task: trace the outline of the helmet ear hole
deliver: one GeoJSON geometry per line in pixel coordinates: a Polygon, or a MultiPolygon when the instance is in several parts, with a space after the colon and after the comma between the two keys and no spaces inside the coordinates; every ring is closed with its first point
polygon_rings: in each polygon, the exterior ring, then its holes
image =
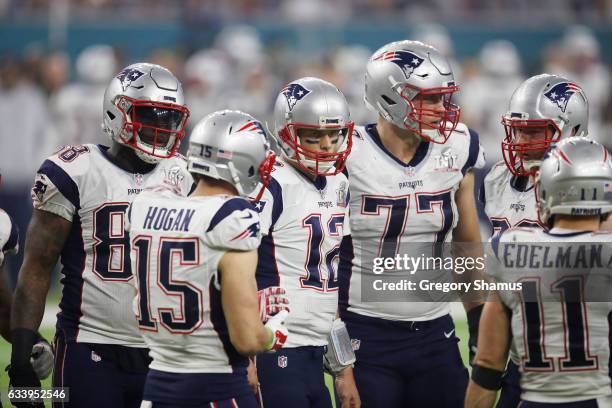
{"type": "Polygon", "coordinates": [[[386,95],[382,94],[381,97],[387,104],[391,105],[395,105],[396,103],[395,101],[390,98],[386,95]]]}
{"type": "Polygon", "coordinates": [[[111,112],[107,110],[106,113],[106,114],[110,120],[114,120],[116,116],[111,112]]]}

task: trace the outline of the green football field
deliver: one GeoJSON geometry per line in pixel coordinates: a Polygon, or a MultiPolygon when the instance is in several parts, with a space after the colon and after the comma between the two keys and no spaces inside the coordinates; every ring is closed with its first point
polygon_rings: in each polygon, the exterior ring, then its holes
{"type": "MultiPolygon", "coordinates": [[[[8,364],[10,359],[10,345],[0,337],[0,391],[2,394],[2,402],[5,407],[9,407],[11,406],[6,398],[6,394],[8,385],[8,376],[4,369],[8,364]]],[[[461,339],[460,344],[460,348],[464,362],[467,366],[467,357],[468,353],[467,348],[468,331],[466,322],[459,318],[455,318],[456,328],[456,334],[461,339]]],[[[50,342],[52,339],[54,334],[54,330],[53,326],[47,326],[42,328],[41,332],[50,342]]],[[[47,388],[51,387],[49,378],[43,381],[43,387],[47,388]]],[[[332,381],[330,376],[326,375],[326,382],[329,388],[332,386],[332,381]]],[[[50,403],[46,405],[50,407],[50,403]]]]}

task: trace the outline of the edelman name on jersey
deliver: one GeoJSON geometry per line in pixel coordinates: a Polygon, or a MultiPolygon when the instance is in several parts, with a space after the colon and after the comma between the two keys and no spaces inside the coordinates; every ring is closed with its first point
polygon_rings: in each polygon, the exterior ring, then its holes
{"type": "Polygon", "coordinates": [[[503,302],[512,311],[511,322],[513,361],[520,367],[522,399],[541,403],[565,403],[596,398],[601,406],[612,406],[612,392],[608,370],[609,358],[608,315],[612,309],[612,299],[609,289],[612,285],[608,263],[612,258],[612,234],[596,232],[580,232],[553,228],[550,232],[533,228],[514,228],[493,237],[487,249],[487,272],[494,280],[506,282],[521,282],[521,290],[498,292],[503,302]]]}

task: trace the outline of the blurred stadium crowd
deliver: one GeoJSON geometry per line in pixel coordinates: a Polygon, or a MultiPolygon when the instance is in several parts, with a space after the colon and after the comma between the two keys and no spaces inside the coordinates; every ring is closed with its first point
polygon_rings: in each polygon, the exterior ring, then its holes
{"type": "Polygon", "coordinates": [[[609,0],[394,0],[205,0],[25,0],[0,0],[0,16],[9,16],[13,18],[39,16],[45,16],[50,3],[70,3],[75,17],[82,18],[98,18],[105,16],[117,16],[139,18],[144,16],[169,18],[182,17],[193,19],[242,19],[246,18],[283,19],[296,22],[321,21],[341,21],[355,17],[364,16],[375,18],[401,17],[410,20],[421,20],[428,17],[433,17],[440,21],[455,21],[459,19],[477,19],[514,20],[519,18],[531,20],[546,19],[565,22],[587,19],[594,21],[609,21],[612,16],[612,5],[609,0]]]}
{"type": "MultiPolygon", "coordinates": [[[[62,145],[107,142],[101,130],[102,98],[107,83],[119,68],[134,61],[120,49],[104,44],[95,44],[83,49],[74,62],[64,50],[49,50],[37,45],[25,48],[20,55],[1,54],[0,59],[0,166],[2,177],[0,204],[14,218],[21,229],[23,237],[31,212],[30,187],[37,168],[44,158],[62,145]]],[[[355,44],[348,44],[305,55],[290,47],[266,46],[255,28],[244,24],[227,24],[215,37],[210,47],[187,52],[180,48],[156,48],[144,59],[165,66],[178,75],[183,82],[193,125],[207,113],[224,108],[244,110],[263,121],[268,121],[276,93],[287,81],[304,76],[316,76],[335,83],[346,95],[351,107],[351,114],[356,123],[373,121],[377,118],[363,103],[363,83],[366,61],[374,50],[355,44]]],[[[421,24],[414,29],[413,37],[435,46],[451,60],[460,88],[458,96],[464,122],[479,132],[489,166],[501,159],[500,143],[504,133],[500,121],[512,92],[527,76],[542,72],[560,74],[575,81],[585,90],[590,102],[590,133],[597,136],[612,133],[612,115],[610,67],[601,58],[601,44],[588,26],[568,24],[564,34],[542,51],[539,66],[524,65],[514,44],[504,39],[488,41],[477,55],[459,60],[455,57],[453,39],[442,24],[421,24]]],[[[331,0],[322,8],[323,1],[277,0],[170,1],[152,0],[81,0],[72,2],[71,16],[115,14],[120,9],[123,15],[141,13],[140,19],[163,12],[168,16],[190,15],[213,19],[238,11],[241,17],[262,16],[302,20],[330,17],[324,10],[334,7],[334,16],[405,13],[420,7],[426,15],[432,7],[448,10],[448,4],[455,4],[459,14],[475,9],[480,13],[504,14],[505,8],[519,14],[527,8],[527,0],[441,0],[431,1],[407,0],[331,0]]],[[[610,21],[610,1],[584,0],[562,1],[545,0],[538,3],[538,10],[554,3],[552,10],[570,21],[583,13],[595,19],[610,21]]],[[[0,18],[32,18],[48,8],[50,0],[0,0],[0,18]]],[[[14,277],[22,260],[15,256],[8,268],[14,277]]],[[[611,141],[601,140],[610,147],[611,141]]]]}

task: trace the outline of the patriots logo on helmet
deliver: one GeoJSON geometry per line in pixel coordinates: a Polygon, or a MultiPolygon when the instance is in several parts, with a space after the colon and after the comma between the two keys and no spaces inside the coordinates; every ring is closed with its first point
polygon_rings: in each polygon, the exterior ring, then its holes
{"type": "Polygon", "coordinates": [[[131,85],[131,83],[141,77],[145,73],[137,69],[131,68],[126,68],[118,74],[116,78],[119,79],[122,84],[122,87],[124,91],[131,85]]]}
{"type": "Polygon", "coordinates": [[[554,103],[565,113],[566,108],[568,102],[572,95],[577,92],[581,92],[581,88],[573,83],[567,82],[563,82],[556,85],[544,94],[544,96],[554,103]]]}
{"type": "Polygon", "coordinates": [[[410,77],[414,70],[420,66],[424,60],[423,58],[419,57],[413,53],[408,51],[398,50],[400,51],[388,51],[381,54],[373,58],[373,61],[388,61],[393,63],[397,65],[401,68],[405,75],[407,79],[410,77]]]}
{"type": "Polygon", "coordinates": [[[280,91],[286,97],[289,109],[291,111],[298,101],[302,99],[311,92],[311,91],[299,84],[293,83],[289,84],[280,91]]]}
{"type": "Polygon", "coordinates": [[[247,131],[260,133],[264,136],[265,136],[265,132],[263,127],[261,123],[258,121],[254,121],[254,120],[248,122],[238,129],[237,132],[247,131]]]}

